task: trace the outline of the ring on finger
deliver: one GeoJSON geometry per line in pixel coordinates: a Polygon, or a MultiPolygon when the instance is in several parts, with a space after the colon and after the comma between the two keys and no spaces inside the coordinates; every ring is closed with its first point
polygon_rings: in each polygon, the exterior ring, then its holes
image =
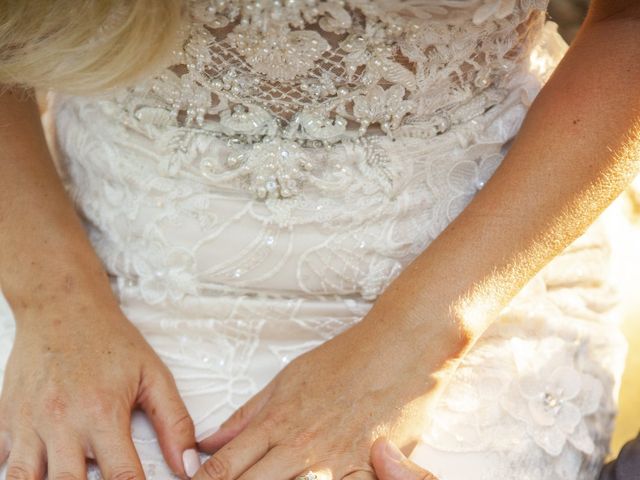
{"type": "Polygon", "coordinates": [[[308,472],[302,475],[297,476],[295,479],[296,480],[318,480],[318,476],[312,471],[308,471],[308,472]]]}

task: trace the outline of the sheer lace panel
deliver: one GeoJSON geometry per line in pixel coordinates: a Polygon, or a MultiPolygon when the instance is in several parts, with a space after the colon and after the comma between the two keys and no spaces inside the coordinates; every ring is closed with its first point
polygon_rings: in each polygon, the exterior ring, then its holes
{"type": "Polygon", "coordinates": [[[190,3],[191,22],[182,49],[175,52],[175,65],[140,89],[152,89],[159,106],[168,107],[175,122],[184,126],[210,124],[211,128],[226,135],[242,137],[243,141],[257,141],[266,137],[285,137],[316,146],[377,130],[392,135],[412,135],[445,130],[450,126],[455,107],[487,90],[500,87],[530,49],[529,37],[540,29],[546,4],[543,0],[483,2],[468,0],[408,1],[386,0],[219,0],[207,1],[197,0],[190,3]]]}
{"type": "Polygon", "coordinates": [[[317,167],[316,156],[324,157],[331,148],[357,143],[368,152],[377,152],[376,138],[403,139],[411,138],[428,139],[472,120],[504,100],[513,88],[513,80],[529,69],[528,61],[545,21],[546,0],[206,0],[194,0],[189,3],[190,20],[171,64],[160,74],[132,88],[117,92],[116,101],[122,123],[148,136],[150,131],[171,139],[173,158],[182,158],[194,149],[194,142],[208,136],[227,142],[229,153],[221,164],[203,167],[205,177],[234,177],[259,199],[296,197],[308,182],[310,171],[317,167]]]}

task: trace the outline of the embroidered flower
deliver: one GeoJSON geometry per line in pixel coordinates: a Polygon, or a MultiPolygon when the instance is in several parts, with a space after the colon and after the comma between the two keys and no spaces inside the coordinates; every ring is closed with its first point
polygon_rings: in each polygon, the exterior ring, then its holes
{"type": "Polygon", "coordinates": [[[225,133],[229,135],[237,135],[239,134],[258,137],[265,135],[274,136],[277,130],[277,125],[273,116],[261,107],[253,105],[246,107],[237,104],[232,110],[226,110],[220,113],[220,125],[225,133]]]}
{"type": "Polygon", "coordinates": [[[195,259],[192,253],[183,248],[163,246],[155,241],[144,245],[145,250],[144,255],[133,259],[134,269],[139,276],[138,287],[144,300],[151,304],[156,304],[169,300],[174,302],[180,300],[187,294],[197,295],[197,283],[194,272],[195,268],[195,259]],[[146,259],[154,259],[147,262],[146,259]]]}
{"type": "Polygon", "coordinates": [[[350,13],[344,8],[340,2],[326,2],[317,6],[317,12],[322,15],[318,21],[319,27],[326,31],[341,34],[347,31],[352,25],[352,19],[350,13]]]}
{"type": "Polygon", "coordinates": [[[357,80],[366,85],[373,85],[384,79],[394,84],[401,85],[412,92],[416,87],[416,77],[413,72],[394,60],[394,56],[397,46],[391,42],[385,24],[372,22],[367,24],[364,33],[351,34],[345,40],[340,43],[340,47],[348,53],[343,60],[350,80],[357,80]]]}
{"type": "Polygon", "coordinates": [[[412,102],[404,99],[405,89],[400,85],[394,85],[385,90],[380,85],[376,85],[368,89],[367,93],[354,98],[353,114],[360,121],[362,128],[366,129],[371,123],[379,122],[383,131],[388,132],[398,127],[403,117],[411,110],[412,102]]]}
{"type": "Polygon", "coordinates": [[[343,118],[339,116],[335,118],[329,118],[319,115],[307,112],[300,112],[294,116],[288,128],[287,133],[292,134],[297,131],[301,131],[306,136],[322,141],[335,141],[346,131],[347,121],[343,118]]]}
{"type": "Polygon", "coordinates": [[[515,339],[511,342],[520,375],[511,385],[510,390],[503,398],[502,405],[514,418],[526,423],[527,431],[531,438],[550,455],[559,457],[568,442],[578,450],[590,455],[594,450],[594,444],[584,420],[598,409],[603,392],[603,387],[600,381],[592,376],[581,372],[575,367],[573,358],[575,354],[562,340],[555,338],[547,338],[539,342],[535,352],[531,344],[515,339]],[[536,357],[549,359],[542,365],[536,365],[536,357]]]}
{"type": "Polygon", "coordinates": [[[298,193],[304,181],[307,177],[307,172],[313,168],[313,164],[309,160],[308,155],[303,147],[294,142],[277,139],[273,139],[257,143],[249,148],[230,155],[227,160],[227,165],[233,168],[241,175],[247,178],[249,185],[249,190],[257,197],[263,199],[268,197],[283,198],[289,197],[298,193]]]}
{"type": "Polygon", "coordinates": [[[227,37],[229,41],[247,61],[255,71],[275,80],[291,80],[300,75],[304,74],[314,67],[315,62],[330,48],[329,43],[317,32],[309,30],[299,31],[289,31],[285,28],[268,30],[264,33],[256,29],[241,26],[237,28],[227,37]]]}

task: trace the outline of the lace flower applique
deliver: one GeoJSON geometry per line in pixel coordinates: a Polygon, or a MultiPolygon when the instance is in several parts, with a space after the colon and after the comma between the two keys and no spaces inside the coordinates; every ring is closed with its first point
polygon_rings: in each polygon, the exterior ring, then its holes
{"type": "Polygon", "coordinates": [[[133,268],[137,275],[136,279],[133,283],[139,291],[142,297],[150,304],[156,304],[168,301],[175,302],[180,300],[186,295],[197,295],[197,284],[195,272],[195,259],[192,253],[186,249],[166,246],[156,241],[146,245],[146,252],[147,256],[134,257],[133,268]],[[146,258],[162,259],[161,265],[155,265],[146,258]]]}
{"type": "Polygon", "coordinates": [[[297,31],[273,30],[260,34],[247,28],[242,27],[237,29],[227,37],[231,44],[246,60],[253,70],[275,80],[291,80],[296,77],[304,74],[314,67],[315,63],[323,53],[330,49],[328,42],[315,31],[297,31]]]}
{"type": "Polygon", "coordinates": [[[508,393],[503,397],[502,404],[503,408],[516,419],[526,423],[528,435],[551,456],[558,457],[568,444],[587,454],[594,453],[594,443],[585,423],[585,418],[597,411],[603,394],[603,385],[598,379],[577,369],[573,359],[574,352],[569,351],[565,342],[555,338],[540,340],[536,353],[527,343],[514,338],[511,343],[520,377],[513,382],[508,393]],[[537,365],[540,358],[546,359],[542,365],[537,365]]]}

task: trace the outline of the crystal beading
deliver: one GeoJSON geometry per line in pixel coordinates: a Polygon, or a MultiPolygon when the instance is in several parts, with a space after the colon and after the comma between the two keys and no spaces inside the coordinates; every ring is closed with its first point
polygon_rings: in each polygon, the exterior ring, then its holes
{"type": "MultiPolygon", "coordinates": [[[[322,148],[382,134],[395,138],[431,138],[466,122],[500,102],[513,75],[525,69],[535,36],[544,22],[545,0],[523,0],[512,2],[510,9],[488,7],[489,1],[479,2],[477,8],[459,8],[447,0],[397,2],[392,0],[191,0],[189,4],[190,23],[172,66],[124,96],[122,105],[136,113],[136,103],[151,103],[168,113],[152,115],[167,127],[203,130],[218,137],[232,139],[234,151],[226,166],[245,172],[246,187],[259,198],[285,198],[299,194],[306,179],[307,149],[322,148]]],[[[127,122],[149,120],[134,117],[127,122]]]]}

